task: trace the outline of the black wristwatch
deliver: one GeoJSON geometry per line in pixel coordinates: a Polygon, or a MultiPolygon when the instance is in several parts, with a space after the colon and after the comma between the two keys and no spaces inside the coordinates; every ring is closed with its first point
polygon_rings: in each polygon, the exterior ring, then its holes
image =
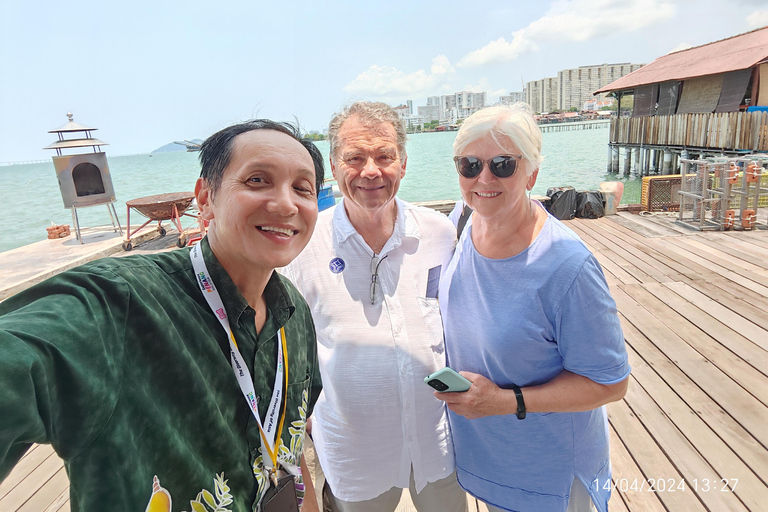
{"type": "Polygon", "coordinates": [[[517,403],[517,410],[516,415],[519,420],[525,419],[526,415],[525,403],[522,392],[519,386],[513,384],[511,388],[514,391],[517,403]]]}

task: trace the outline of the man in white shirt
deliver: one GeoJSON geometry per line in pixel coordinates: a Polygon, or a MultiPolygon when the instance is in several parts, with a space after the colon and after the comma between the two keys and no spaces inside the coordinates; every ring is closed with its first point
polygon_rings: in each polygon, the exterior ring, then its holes
{"type": "Polygon", "coordinates": [[[329,129],[331,167],[344,199],[334,208],[321,213],[310,245],[284,270],[308,302],[316,325],[319,361],[324,390],[315,406],[311,433],[328,486],[327,505],[339,512],[394,512],[404,488],[408,488],[419,512],[466,512],[466,495],[456,481],[453,450],[445,410],[422,379],[445,365],[442,326],[436,299],[441,267],[448,262],[455,243],[455,229],[446,216],[429,209],[413,206],[395,197],[406,168],[405,131],[396,111],[384,103],[357,102],[332,118],[329,129]]]}

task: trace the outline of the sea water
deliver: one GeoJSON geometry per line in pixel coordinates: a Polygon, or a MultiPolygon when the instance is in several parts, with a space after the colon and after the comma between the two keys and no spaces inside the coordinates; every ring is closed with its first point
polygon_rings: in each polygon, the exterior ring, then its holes
{"type": "MultiPolygon", "coordinates": [[[[4,186],[0,209],[0,252],[35,242],[47,238],[45,228],[53,224],[72,224],[71,211],[64,208],[52,161],[46,163],[0,166],[0,181],[4,186]]],[[[623,181],[625,185],[622,203],[639,203],[641,184],[640,178],[606,173],[608,128],[547,133],[543,135],[543,160],[533,194],[544,195],[549,187],[570,185],[580,190],[596,190],[602,181],[623,181]]],[[[126,219],[126,201],[150,195],[174,192],[192,191],[200,169],[197,153],[173,152],[125,156],[107,156],[117,200],[115,206],[124,230],[126,219]]],[[[408,135],[406,174],[401,183],[399,196],[406,201],[455,200],[460,198],[458,178],[452,159],[452,145],[457,132],[440,132],[408,135]]],[[[105,205],[77,209],[81,227],[108,225],[111,219],[105,205]]],[[[135,229],[147,219],[131,211],[131,228],[135,229]]],[[[329,151],[328,141],[317,142],[327,164],[329,151]]],[[[194,220],[185,216],[182,223],[185,227],[194,220]]],[[[330,168],[326,164],[326,176],[331,177],[330,168]]]]}

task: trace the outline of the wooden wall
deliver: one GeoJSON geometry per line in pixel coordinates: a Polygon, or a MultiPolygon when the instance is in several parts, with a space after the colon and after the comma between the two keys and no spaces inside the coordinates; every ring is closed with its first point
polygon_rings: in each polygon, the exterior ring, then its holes
{"type": "Polygon", "coordinates": [[[620,145],[648,145],[733,150],[768,151],[768,112],[734,112],[730,113],[698,114],[686,114],[666,116],[611,118],[610,143],[620,145]]]}

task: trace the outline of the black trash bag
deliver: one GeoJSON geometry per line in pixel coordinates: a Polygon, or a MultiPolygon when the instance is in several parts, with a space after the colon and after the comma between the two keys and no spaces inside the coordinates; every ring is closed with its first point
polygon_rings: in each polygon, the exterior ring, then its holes
{"type": "Polygon", "coordinates": [[[575,216],[577,208],[577,193],[573,187],[554,187],[547,190],[547,194],[550,198],[550,202],[548,211],[559,220],[570,220],[575,216]]]}
{"type": "Polygon", "coordinates": [[[577,197],[578,204],[576,212],[576,217],[583,218],[594,219],[599,218],[604,216],[604,196],[602,192],[598,191],[584,191],[582,192],[578,192],[577,197]]]}

